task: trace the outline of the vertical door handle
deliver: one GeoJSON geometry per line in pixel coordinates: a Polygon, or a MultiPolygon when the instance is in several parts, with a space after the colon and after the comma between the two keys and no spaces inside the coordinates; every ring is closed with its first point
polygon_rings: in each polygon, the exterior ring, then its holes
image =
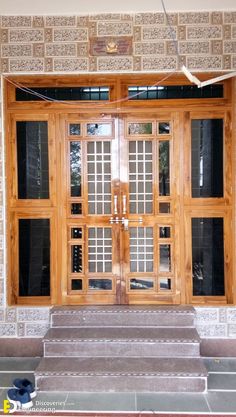
{"type": "Polygon", "coordinates": [[[114,195],[114,214],[118,214],[118,196],[116,195],[114,195]]]}
{"type": "Polygon", "coordinates": [[[125,214],[126,214],[127,210],[126,201],[126,195],[123,195],[122,200],[123,208],[122,213],[125,214]]]}

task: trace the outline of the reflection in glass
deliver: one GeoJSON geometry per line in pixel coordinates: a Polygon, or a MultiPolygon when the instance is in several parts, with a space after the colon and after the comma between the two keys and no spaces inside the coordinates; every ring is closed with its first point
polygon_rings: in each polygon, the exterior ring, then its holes
{"type": "Polygon", "coordinates": [[[170,170],[169,149],[169,141],[159,141],[159,195],[162,196],[169,196],[170,194],[170,170]]]}
{"type": "Polygon", "coordinates": [[[74,197],[80,197],[81,195],[81,143],[79,142],[70,142],[70,166],[71,186],[71,196],[74,197]]]}
{"type": "Polygon", "coordinates": [[[19,222],[19,296],[50,296],[50,219],[20,219],[19,222]]]}
{"type": "Polygon", "coordinates": [[[129,135],[151,135],[152,133],[152,123],[150,122],[146,123],[129,123],[128,127],[128,131],[129,135]]]}
{"type": "Polygon", "coordinates": [[[89,279],[89,289],[92,290],[112,290],[112,280],[110,279],[89,279]]]}
{"type": "Polygon", "coordinates": [[[160,262],[159,267],[159,271],[164,272],[170,272],[171,270],[171,245],[169,244],[161,244],[159,247],[160,257],[159,255],[160,262]]]}
{"type": "Polygon", "coordinates": [[[109,123],[91,123],[87,124],[87,135],[90,136],[111,136],[112,132],[112,125],[109,123]]]}
{"type": "Polygon", "coordinates": [[[148,290],[153,289],[154,285],[154,283],[152,279],[143,279],[133,278],[131,279],[130,280],[130,290],[148,290]]]}
{"type": "Polygon", "coordinates": [[[161,134],[170,134],[170,122],[159,122],[158,125],[158,133],[161,134]]]}
{"type": "Polygon", "coordinates": [[[222,296],[225,294],[224,283],[224,229],[223,218],[192,218],[192,265],[193,287],[193,295],[198,296],[202,295],[207,296],[222,296]]]}
{"type": "Polygon", "coordinates": [[[72,228],[71,231],[71,238],[74,239],[81,239],[82,237],[82,228],[72,228]]]}
{"type": "Polygon", "coordinates": [[[223,119],[203,119],[201,120],[192,120],[192,198],[202,197],[223,197],[223,119]]]}
{"type": "Polygon", "coordinates": [[[83,288],[83,283],[82,279],[73,279],[71,282],[71,290],[82,290],[83,288]]]}
{"type": "Polygon", "coordinates": [[[161,226],[159,229],[159,237],[162,238],[170,238],[171,236],[171,228],[168,226],[161,226]]]}
{"type": "Polygon", "coordinates": [[[159,204],[159,213],[170,213],[170,203],[164,202],[160,203],[159,204]]]}
{"type": "Polygon", "coordinates": [[[72,245],[71,248],[71,272],[74,273],[82,273],[83,271],[83,264],[82,249],[82,245],[72,245]]]}
{"type": "Polygon", "coordinates": [[[48,152],[48,125],[46,121],[18,121],[16,126],[17,130],[17,151],[18,185],[18,199],[49,199],[49,175],[48,152]]]}
{"type": "Polygon", "coordinates": [[[171,279],[167,278],[160,278],[160,290],[171,290],[171,279]]]}
{"type": "Polygon", "coordinates": [[[76,135],[76,136],[81,134],[81,128],[80,124],[73,124],[75,123],[69,125],[69,135],[76,135]]]}
{"type": "Polygon", "coordinates": [[[82,203],[72,203],[71,206],[71,214],[74,215],[81,215],[82,213],[82,203]]]}

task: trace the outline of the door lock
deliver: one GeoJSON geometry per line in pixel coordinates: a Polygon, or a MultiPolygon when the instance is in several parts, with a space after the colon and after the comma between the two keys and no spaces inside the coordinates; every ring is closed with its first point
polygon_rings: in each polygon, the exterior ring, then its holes
{"type": "Polygon", "coordinates": [[[118,217],[113,218],[112,216],[109,221],[111,225],[112,224],[117,224],[121,223],[123,226],[124,231],[128,231],[129,227],[129,222],[138,222],[139,224],[143,223],[143,220],[140,216],[138,220],[134,219],[130,219],[122,217],[120,220],[118,217]]]}

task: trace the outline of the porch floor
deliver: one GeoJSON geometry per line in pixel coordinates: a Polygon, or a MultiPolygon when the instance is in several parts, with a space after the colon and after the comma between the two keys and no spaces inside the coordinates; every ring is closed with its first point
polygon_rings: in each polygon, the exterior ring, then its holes
{"type": "MultiPolygon", "coordinates": [[[[126,412],[136,412],[183,413],[205,414],[214,413],[224,413],[236,414],[236,358],[205,358],[204,361],[209,372],[208,383],[208,392],[204,394],[200,393],[107,393],[87,393],[51,392],[38,392],[37,396],[34,401],[34,405],[29,414],[45,412],[49,415],[50,411],[58,411],[71,412],[126,412]]],[[[25,377],[34,380],[34,371],[41,358],[0,358],[0,411],[3,411],[3,400],[6,399],[6,393],[15,377],[25,377]]]]}

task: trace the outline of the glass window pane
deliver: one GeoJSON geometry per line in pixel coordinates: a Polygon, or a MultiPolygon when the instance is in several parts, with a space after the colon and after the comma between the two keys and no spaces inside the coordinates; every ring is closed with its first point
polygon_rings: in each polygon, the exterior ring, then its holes
{"type": "Polygon", "coordinates": [[[82,245],[72,245],[71,248],[71,272],[74,273],[82,273],[83,271],[83,262],[82,249],[82,245]]]}
{"type": "Polygon", "coordinates": [[[158,125],[158,133],[161,134],[170,134],[170,122],[159,122],[158,125]]]}
{"type": "Polygon", "coordinates": [[[154,283],[152,279],[150,278],[149,280],[148,278],[144,280],[145,279],[133,278],[131,279],[130,280],[130,290],[149,290],[154,288],[154,283]]]}
{"type": "Polygon", "coordinates": [[[209,296],[222,296],[225,294],[224,285],[224,231],[223,218],[192,218],[192,265],[193,287],[193,295],[198,296],[198,295],[209,296]]]}
{"type": "Polygon", "coordinates": [[[71,231],[71,238],[74,239],[81,239],[82,237],[82,228],[72,228],[71,231]]]}
{"type": "Polygon", "coordinates": [[[204,119],[200,120],[192,120],[192,168],[192,197],[196,198],[199,197],[223,197],[223,119],[204,119]]]}
{"type": "Polygon", "coordinates": [[[170,272],[171,270],[171,245],[167,244],[165,245],[160,245],[159,250],[160,254],[159,259],[160,257],[159,271],[164,272],[170,272]]]}
{"type": "Polygon", "coordinates": [[[71,206],[71,214],[74,215],[81,215],[82,213],[82,203],[72,203],[71,206]]]}
{"type": "Polygon", "coordinates": [[[163,290],[171,290],[171,279],[167,278],[160,278],[160,288],[161,292],[163,290]]]}
{"type": "Polygon", "coordinates": [[[80,290],[84,289],[81,287],[83,287],[83,283],[82,279],[73,279],[71,282],[71,290],[80,290]]]}
{"type": "Polygon", "coordinates": [[[80,197],[81,195],[81,143],[79,142],[70,142],[70,166],[71,186],[71,196],[74,197],[80,197]]]}
{"type": "Polygon", "coordinates": [[[162,196],[169,196],[170,194],[170,170],[169,149],[169,141],[160,141],[159,144],[159,195],[162,196]]]}
{"type": "Polygon", "coordinates": [[[17,130],[17,157],[18,179],[18,199],[49,199],[49,176],[48,153],[48,123],[45,121],[18,121],[16,126],[17,130]]]}
{"type": "Polygon", "coordinates": [[[19,296],[50,296],[50,219],[20,219],[19,222],[19,296]]]}
{"type": "Polygon", "coordinates": [[[74,123],[73,124],[69,124],[69,135],[80,135],[81,133],[81,128],[80,124],[74,123]]]}
{"type": "Polygon", "coordinates": [[[112,290],[112,280],[110,279],[89,279],[89,289],[92,290],[112,290]]]}
{"type": "Polygon", "coordinates": [[[91,123],[87,124],[87,135],[92,136],[111,136],[112,132],[112,125],[109,123],[91,123]]]}
{"type": "Polygon", "coordinates": [[[152,133],[152,123],[150,122],[146,123],[129,123],[128,127],[128,131],[129,135],[151,135],[152,133]]]}
{"type": "Polygon", "coordinates": [[[162,238],[170,238],[171,236],[171,228],[168,226],[161,226],[159,229],[159,237],[162,238]]]}
{"type": "Polygon", "coordinates": [[[170,213],[171,207],[170,203],[164,202],[163,203],[159,203],[159,213],[166,213],[166,214],[170,213]]]}

